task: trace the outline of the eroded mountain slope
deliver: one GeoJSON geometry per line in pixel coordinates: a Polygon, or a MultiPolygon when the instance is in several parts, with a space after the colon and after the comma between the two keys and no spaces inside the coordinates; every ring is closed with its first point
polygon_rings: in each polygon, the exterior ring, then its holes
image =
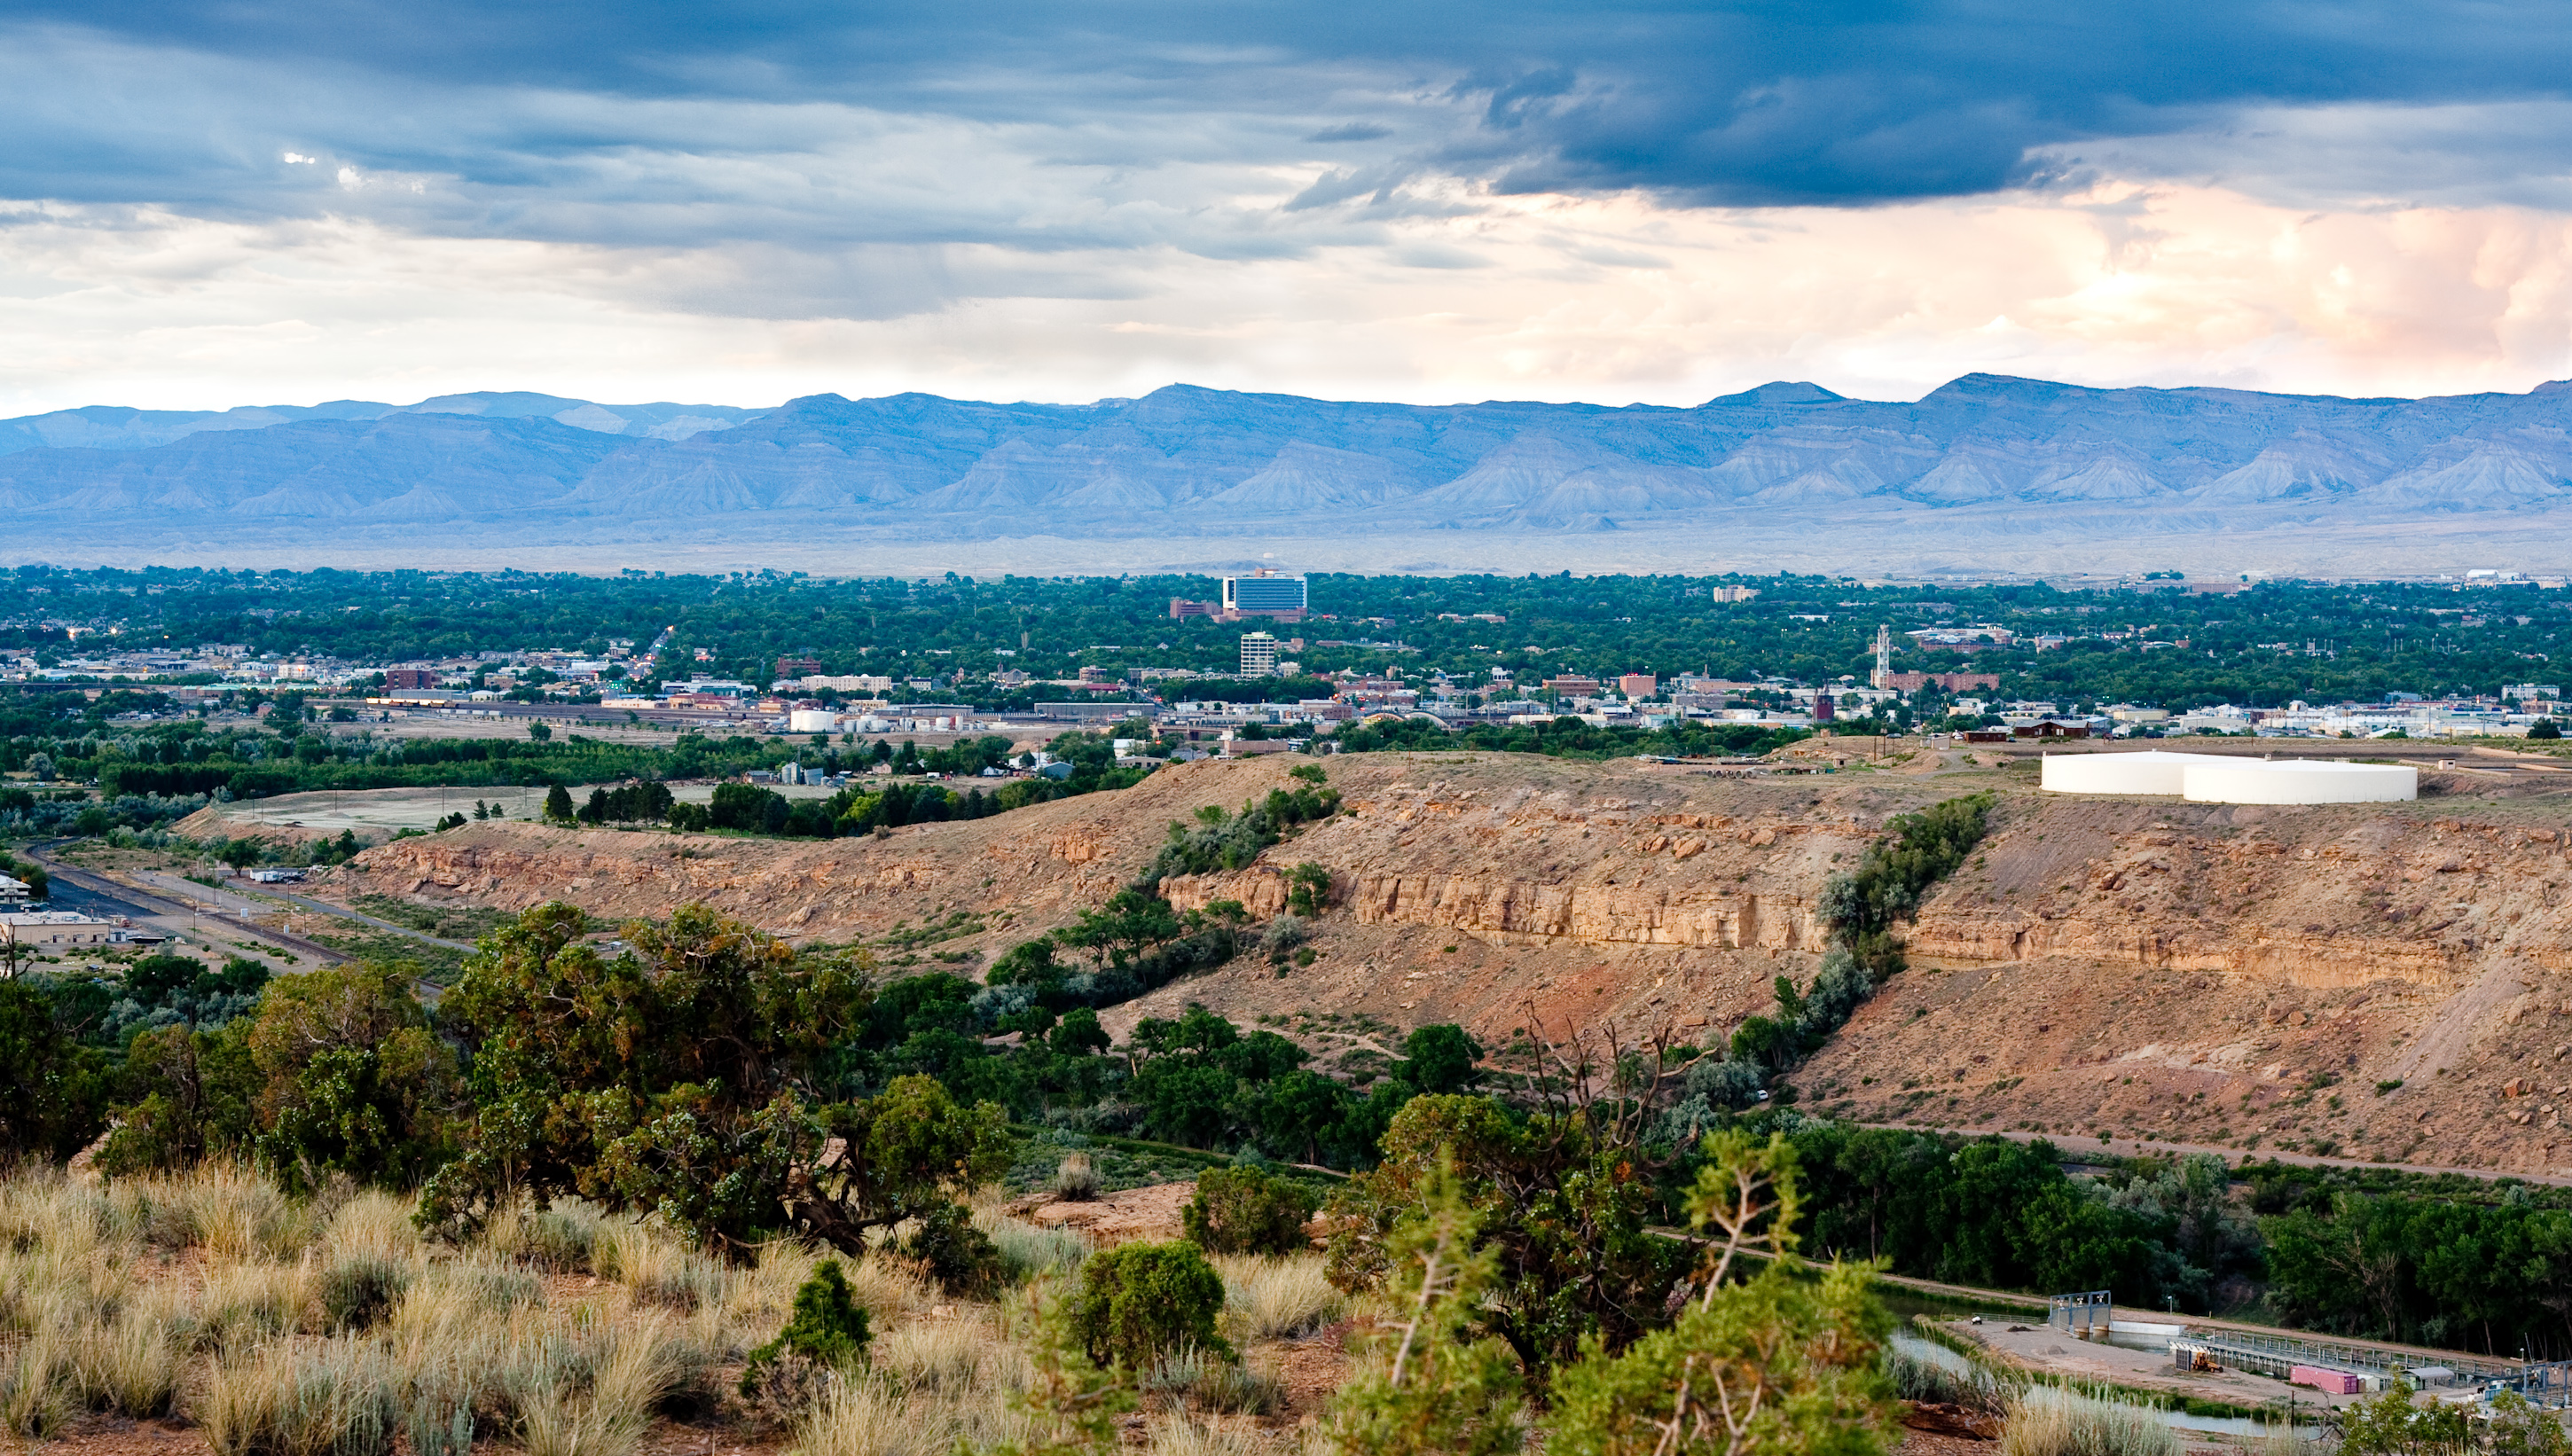
{"type": "MultiPolygon", "coordinates": [[[[1984,787],[1998,791],[1993,832],[1972,861],[1929,899],[1910,934],[1912,963],[1794,1081],[1809,1099],[1866,1118],[2306,1147],[2460,1165],[2533,1169],[2572,1163],[2556,1110],[2571,1101],[2572,969],[2572,797],[2540,785],[2490,793],[2465,774],[2424,773],[2430,796],[2415,804],[2266,809],[2042,796],[2024,771],[1937,766],[1747,780],[1629,761],[1587,765],[1509,755],[1387,754],[1324,759],[1352,810],[1280,844],[1249,870],[1169,882],[1182,908],[1236,898],[1264,919],[1284,906],[1284,868],[1308,860],[1331,870],[1337,906],[1316,925],[1317,962],[1278,973],[1256,955],[1117,1009],[1116,1026],[1196,999],[1238,1018],[1360,1012],[1397,1026],[1454,1019],[1496,1039],[1534,1019],[1713,1037],[1772,1005],[1774,976],[1810,977],[1822,946],[1813,897],[1897,812],[1984,787]]],[[[1234,805],[1285,781],[1286,760],[1185,764],[1130,790],[867,839],[800,843],[486,823],[371,849],[324,888],[515,908],[558,896],[607,915],[656,914],[695,898],[801,938],[878,941],[890,961],[964,969],[1102,900],[1148,861],[1169,823],[1208,803],[1234,805]],[[886,943],[935,921],[958,932],[934,943],[886,943]]]]}

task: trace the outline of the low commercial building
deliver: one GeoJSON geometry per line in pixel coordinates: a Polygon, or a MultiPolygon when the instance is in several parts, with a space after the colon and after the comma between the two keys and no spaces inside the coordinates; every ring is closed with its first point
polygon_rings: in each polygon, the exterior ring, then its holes
{"type": "Polygon", "coordinates": [[[121,944],[128,942],[131,927],[124,920],[108,920],[68,911],[17,910],[0,912],[0,935],[5,935],[21,946],[64,947],[121,944]]]}

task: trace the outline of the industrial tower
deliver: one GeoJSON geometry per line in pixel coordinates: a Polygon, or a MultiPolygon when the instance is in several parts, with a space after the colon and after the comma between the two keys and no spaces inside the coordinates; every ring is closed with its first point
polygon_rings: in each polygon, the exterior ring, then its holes
{"type": "Polygon", "coordinates": [[[1886,689],[1893,673],[1890,666],[1891,645],[1889,625],[1880,625],[1874,642],[1875,664],[1870,677],[1870,687],[1879,690],[1886,689]]]}

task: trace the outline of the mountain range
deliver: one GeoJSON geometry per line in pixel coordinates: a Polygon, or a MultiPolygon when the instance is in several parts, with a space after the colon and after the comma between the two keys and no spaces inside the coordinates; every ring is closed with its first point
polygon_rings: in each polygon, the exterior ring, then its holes
{"type": "Polygon", "coordinates": [[[1766,551],[1779,565],[1821,565],[1836,550],[1847,568],[1980,563],[2037,570],[2212,552],[2211,566],[2340,564],[2357,573],[2439,568],[2443,556],[2543,566],[2572,553],[2572,381],[2514,394],[2357,399],[2203,388],[2113,390],[1971,373],[1911,403],[1852,400],[1810,383],[1777,382],[1687,408],[1511,402],[1416,407],[1170,386],[1141,397],[1064,405],[815,394],[765,410],[706,405],[610,405],[534,393],[459,393],[404,406],[354,401],[197,412],[92,407],[0,421],[0,499],[26,535],[8,550],[25,558],[212,559],[243,551],[322,561],[401,551],[471,558],[536,542],[653,557],[759,544],[873,557],[989,559],[992,542],[1060,542],[1057,554],[1124,568],[1224,556],[1246,542],[1294,541],[1305,565],[1338,541],[1353,562],[1428,551],[1449,568],[1766,551]]]}

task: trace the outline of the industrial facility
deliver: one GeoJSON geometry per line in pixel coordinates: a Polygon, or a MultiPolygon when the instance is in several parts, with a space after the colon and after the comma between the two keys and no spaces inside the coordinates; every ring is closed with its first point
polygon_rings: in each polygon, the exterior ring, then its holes
{"type": "Polygon", "coordinates": [[[2411,766],[2314,759],[2278,760],[2153,750],[2129,753],[2047,755],[2041,763],[2040,786],[2054,792],[2174,795],[2198,802],[2276,805],[2406,801],[2417,798],[2417,770],[2411,766]]]}

